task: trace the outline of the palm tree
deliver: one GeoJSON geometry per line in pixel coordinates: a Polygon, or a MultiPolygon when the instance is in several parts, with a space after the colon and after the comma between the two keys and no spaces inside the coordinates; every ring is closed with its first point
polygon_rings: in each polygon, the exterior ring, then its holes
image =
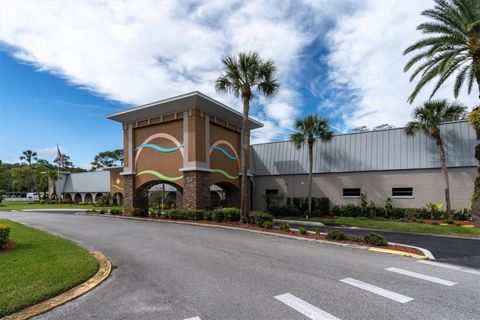
{"type": "Polygon", "coordinates": [[[462,104],[456,102],[450,103],[445,100],[426,101],[424,104],[414,109],[413,116],[414,120],[408,123],[405,129],[405,134],[412,136],[422,131],[433,138],[438,148],[441,164],[441,169],[444,181],[445,197],[447,214],[450,218],[451,208],[449,186],[449,181],[448,176],[445,150],[439,126],[443,122],[459,120],[464,117],[466,109],[462,104]]]}
{"type": "Polygon", "coordinates": [[[34,187],[40,200],[41,197],[36,180],[35,174],[34,171],[34,163],[38,160],[37,156],[37,152],[30,150],[26,150],[22,152],[22,156],[20,156],[20,160],[22,161],[26,161],[30,169],[31,174],[34,187]]]}
{"type": "Polygon", "coordinates": [[[270,59],[263,61],[256,52],[250,52],[248,53],[239,53],[238,56],[226,57],[222,60],[224,71],[216,81],[215,87],[217,92],[222,93],[231,93],[236,97],[241,97],[243,102],[243,117],[241,133],[243,154],[241,158],[241,172],[242,176],[241,185],[241,203],[240,208],[241,216],[241,220],[245,222],[249,209],[249,202],[247,193],[248,187],[247,172],[247,161],[249,158],[250,145],[248,123],[250,104],[255,95],[255,91],[267,97],[273,96],[277,91],[279,87],[278,81],[275,79],[276,69],[274,62],[270,59]]]}
{"type": "Polygon", "coordinates": [[[433,79],[438,78],[430,97],[431,98],[447,79],[455,73],[454,95],[456,99],[466,79],[468,93],[470,93],[475,80],[480,91],[480,3],[476,0],[435,0],[435,8],[423,11],[422,15],[427,17],[431,20],[421,24],[416,28],[426,34],[425,38],[416,42],[405,50],[404,55],[413,52],[417,52],[406,65],[404,70],[408,71],[412,66],[417,65],[410,78],[412,82],[420,73],[420,79],[408,100],[411,104],[422,88],[433,79]]]}
{"type": "Polygon", "coordinates": [[[307,141],[308,151],[309,168],[308,195],[308,213],[311,213],[312,180],[313,162],[313,146],[316,140],[319,139],[323,141],[329,141],[332,137],[332,133],[329,126],[328,120],[320,118],[316,115],[308,115],[303,118],[298,118],[295,123],[296,133],[291,134],[291,138],[298,149],[302,147],[307,141]]]}
{"type": "MultiPolygon", "coordinates": [[[[417,52],[405,66],[405,72],[415,65],[417,65],[410,78],[411,82],[420,74],[420,79],[408,100],[411,104],[422,88],[433,79],[438,78],[431,94],[431,98],[447,79],[455,76],[454,95],[456,99],[462,87],[466,81],[469,95],[476,81],[480,99],[480,4],[478,0],[435,0],[435,5],[433,9],[423,11],[422,15],[429,18],[429,21],[422,23],[416,28],[425,34],[425,38],[413,44],[405,50],[404,55],[413,52],[417,52]]],[[[472,199],[472,216],[480,222],[480,142],[476,147],[475,156],[479,164],[477,176],[474,185],[474,193],[472,199]]],[[[476,128],[477,136],[480,141],[480,128],[476,128]]]]}
{"type": "Polygon", "coordinates": [[[57,181],[62,178],[58,175],[58,170],[52,169],[51,169],[47,171],[47,176],[49,180],[53,182],[53,197],[50,198],[57,199],[57,190],[56,185],[57,187],[57,181]]]}

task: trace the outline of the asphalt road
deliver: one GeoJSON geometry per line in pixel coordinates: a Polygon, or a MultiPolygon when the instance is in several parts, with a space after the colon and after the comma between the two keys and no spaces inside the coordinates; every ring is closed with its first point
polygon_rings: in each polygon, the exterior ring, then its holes
{"type": "MultiPolygon", "coordinates": [[[[338,229],[350,234],[362,236],[370,232],[374,232],[384,235],[388,241],[414,246],[421,247],[431,251],[437,261],[480,269],[480,239],[474,238],[469,239],[456,237],[429,235],[414,234],[399,232],[382,231],[371,229],[362,229],[346,227],[326,227],[320,227],[321,232],[327,232],[333,229],[338,229]]],[[[314,227],[304,227],[307,229],[313,231],[317,228],[314,227]]],[[[293,228],[298,227],[295,223],[289,223],[293,228]]]]}
{"type": "Polygon", "coordinates": [[[231,230],[166,223],[149,222],[81,215],[19,212],[3,213],[0,217],[12,219],[76,241],[88,248],[101,251],[109,257],[115,267],[111,277],[92,292],[38,317],[38,319],[165,319],[170,320],[197,319],[300,319],[479,319],[480,271],[456,270],[420,263],[414,259],[333,245],[295,240],[231,230]]]}

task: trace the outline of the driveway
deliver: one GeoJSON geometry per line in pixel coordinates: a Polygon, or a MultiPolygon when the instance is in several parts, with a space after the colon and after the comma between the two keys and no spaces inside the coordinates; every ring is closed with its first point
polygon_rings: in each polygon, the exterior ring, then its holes
{"type": "MultiPolygon", "coordinates": [[[[364,229],[348,227],[332,227],[326,226],[324,227],[319,227],[322,232],[327,232],[334,229],[341,230],[346,233],[362,236],[370,232],[374,232],[384,235],[388,241],[414,246],[421,247],[431,251],[437,261],[480,269],[480,238],[465,238],[434,235],[428,235],[408,233],[401,232],[383,231],[372,229],[364,229]]],[[[317,227],[304,227],[309,230],[314,231],[317,227]]],[[[299,226],[293,222],[289,224],[294,228],[299,226]]]]}
{"type": "Polygon", "coordinates": [[[479,319],[478,297],[480,293],[480,272],[475,270],[452,270],[441,265],[429,265],[409,258],[331,245],[268,236],[240,231],[166,223],[148,222],[80,215],[17,212],[13,213],[0,213],[0,218],[9,218],[74,240],[89,248],[99,250],[109,257],[115,267],[110,278],[95,290],[67,304],[38,317],[38,319],[165,319],[169,320],[200,319],[283,319],[479,319]]]}

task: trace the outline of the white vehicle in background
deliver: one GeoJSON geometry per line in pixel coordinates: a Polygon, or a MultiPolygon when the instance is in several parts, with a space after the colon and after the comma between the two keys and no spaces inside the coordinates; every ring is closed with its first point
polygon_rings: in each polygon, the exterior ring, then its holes
{"type": "Polygon", "coordinates": [[[27,193],[26,198],[29,200],[39,200],[39,196],[38,193],[34,192],[29,192],[31,193],[27,193]]]}

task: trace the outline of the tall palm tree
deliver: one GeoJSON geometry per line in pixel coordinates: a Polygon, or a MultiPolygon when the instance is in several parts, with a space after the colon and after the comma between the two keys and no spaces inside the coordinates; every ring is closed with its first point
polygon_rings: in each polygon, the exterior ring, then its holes
{"type": "Polygon", "coordinates": [[[243,102],[243,114],[242,129],[241,133],[243,154],[241,158],[241,171],[242,175],[241,186],[241,220],[244,222],[250,209],[248,205],[249,202],[247,192],[248,188],[247,169],[247,162],[249,158],[250,144],[248,123],[250,103],[256,92],[267,97],[273,96],[277,91],[279,87],[279,82],[275,79],[276,73],[276,68],[274,62],[270,59],[263,61],[259,56],[257,52],[250,52],[248,53],[239,53],[238,56],[226,57],[222,60],[224,71],[216,81],[215,87],[217,92],[222,93],[231,93],[236,97],[241,97],[243,102]]]}
{"type": "MultiPolygon", "coordinates": [[[[476,0],[435,0],[435,5],[433,9],[423,11],[422,15],[430,19],[417,27],[426,37],[416,42],[405,50],[403,54],[416,53],[405,66],[405,71],[410,70],[415,64],[416,68],[411,75],[410,81],[414,81],[416,77],[420,76],[417,85],[407,101],[411,103],[426,84],[437,78],[438,79],[431,94],[431,98],[447,79],[455,77],[454,88],[454,95],[456,99],[465,82],[469,95],[476,81],[480,99],[480,2],[476,0]]],[[[474,195],[472,199],[472,216],[480,222],[480,142],[476,147],[475,156],[479,164],[474,185],[474,195]]],[[[477,137],[480,141],[480,128],[475,128],[477,132],[477,137]]]]}
{"type": "Polygon", "coordinates": [[[57,196],[57,181],[62,178],[58,175],[58,170],[52,169],[51,169],[47,171],[47,174],[48,180],[52,181],[53,185],[53,196],[51,196],[51,198],[55,199],[59,198],[57,196]]]}
{"type": "Polygon", "coordinates": [[[38,160],[37,156],[37,152],[30,150],[26,150],[22,152],[22,156],[20,156],[20,160],[22,161],[26,161],[29,167],[31,174],[34,187],[38,195],[39,199],[40,199],[40,194],[34,171],[34,163],[38,160]]]}
{"type": "Polygon", "coordinates": [[[451,210],[450,193],[445,150],[439,126],[443,122],[459,120],[464,117],[466,109],[462,104],[456,102],[450,103],[445,100],[436,100],[434,101],[427,101],[422,105],[414,109],[413,116],[414,120],[408,123],[405,129],[405,133],[412,136],[422,131],[433,138],[438,148],[441,163],[441,167],[444,183],[445,196],[447,215],[450,216],[451,210]]]}
{"type": "Polygon", "coordinates": [[[311,213],[312,180],[313,162],[313,147],[316,140],[328,141],[331,140],[333,134],[329,126],[328,120],[320,118],[316,115],[308,115],[304,117],[296,119],[295,126],[297,132],[290,135],[293,142],[298,149],[302,147],[306,141],[308,148],[309,171],[308,192],[308,213],[311,213]]]}

